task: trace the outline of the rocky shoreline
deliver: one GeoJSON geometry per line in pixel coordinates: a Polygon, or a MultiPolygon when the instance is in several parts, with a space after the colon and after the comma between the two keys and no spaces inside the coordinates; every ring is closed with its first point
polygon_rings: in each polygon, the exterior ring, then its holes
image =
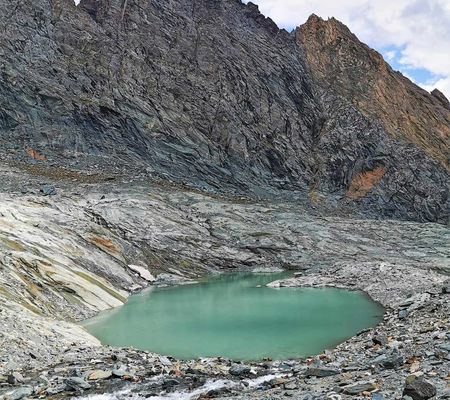
{"type": "Polygon", "coordinates": [[[110,393],[110,399],[146,398],[165,399],[206,399],[210,398],[271,399],[290,397],[302,399],[348,399],[352,398],[393,399],[449,399],[450,333],[449,280],[441,274],[429,271],[414,270],[405,280],[405,267],[374,263],[363,265],[340,264],[323,271],[307,271],[287,280],[277,281],[267,285],[274,288],[306,286],[311,287],[333,286],[355,290],[363,290],[386,307],[385,319],[377,327],[364,331],[333,349],[317,356],[302,360],[273,361],[238,363],[219,358],[184,361],[131,349],[117,349],[104,346],[89,346],[74,342],[47,365],[22,366],[19,371],[11,372],[5,376],[1,387],[5,389],[5,378],[9,389],[4,395],[4,399],[35,398],[63,398],[76,396],[95,399],[95,393],[110,393]]]}
{"type": "Polygon", "coordinates": [[[443,225],[320,217],[308,212],[298,213],[299,205],[281,202],[273,203],[244,202],[152,185],[132,184],[80,185],[77,191],[61,182],[51,182],[55,187],[55,196],[45,196],[37,190],[23,194],[8,190],[1,193],[0,244],[2,254],[0,284],[0,399],[43,398],[59,399],[76,397],[98,399],[185,399],[194,398],[275,399],[289,397],[300,399],[402,399],[449,398],[450,333],[449,318],[448,245],[449,229],[443,225]],[[74,322],[123,303],[130,294],[153,284],[179,284],[199,279],[209,274],[242,271],[270,271],[281,268],[294,272],[293,278],[269,284],[276,290],[294,286],[331,286],[364,291],[387,309],[382,323],[319,355],[307,359],[240,363],[220,358],[184,361],[132,349],[120,349],[103,346],[74,322]],[[433,398],[420,392],[435,393],[433,398]]]}

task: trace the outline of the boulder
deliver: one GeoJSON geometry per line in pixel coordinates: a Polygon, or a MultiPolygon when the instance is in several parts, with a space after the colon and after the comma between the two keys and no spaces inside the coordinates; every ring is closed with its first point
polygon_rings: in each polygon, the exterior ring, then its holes
{"type": "Polygon", "coordinates": [[[234,364],[230,367],[229,372],[230,374],[234,376],[238,376],[245,375],[249,373],[250,373],[251,369],[250,367],[245,365],[239,364],[234,364]]]}
{"type": "Polygon", "coordinates": [[[388,344],[388,339],[386,335],[375,335],[372,339],[373,343],[377,345],[384,346],[388,344]]]}
{"type": "Polygon", "coordinates": [[[159,356],[159,360],[162,365],[167,367],[171,367],[173,364],[172,362],[168,357],[164,356],[159,356]]]}
{"type": "Polygon", "coordinates": [[[442,294],[450,294],[450,279],[448,280],[446,280],[443,285],[442,290],[442,294]]]}
{"type": "Polygon", "coordinates": [[[24,379],[22,375],[18,372],[14,372],[7,376],[7,382],[12,385],[25,382],[24,381],[24,379]]]}
{"type": "Polygon", "coordinates": [[[132,374],[125,370],[121,369],[113,369],[112,371],[112,375],[117,378],[123,378],[129,376],[130,376],[131,378],[132,374]]]}
{"type": "Polygon", "coordinates": [[[421,377],[418,377],[414,375],[409,375],[406,379],[405,387],[403,393],[403,395],[411,397],[414,400],[426,400],[431,398],[435,396],[437,392],[435,386],[421,377]]]}
{"type": "Polygon", "coordinates": [[[45,196],[53,196],[57,194],[57,192],[55,186],[51,185],[44,185],[40,188],[40,192],[45,196]]]}

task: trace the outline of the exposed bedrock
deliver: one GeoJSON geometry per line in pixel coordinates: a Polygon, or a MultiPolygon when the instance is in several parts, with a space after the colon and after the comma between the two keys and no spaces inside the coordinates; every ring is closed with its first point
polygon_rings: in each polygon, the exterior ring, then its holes
{"type": "Polygon", "coordinates": [[[343,26],[334,20],[326,21],[313,17],[295,33],[279,30],[273,22],[260,14],[256,6],[235,0],[208,1],[204,0],[156,1],[83,0],[77,8],[70,0],[58,1],[16,0],[2,2],[1,28],[0,133],[3,158],[13,163],[21,162],[98,171],[140,171],[152,177],[173,180],[207,191],[266,196],[281,193],[287,196],[304,198],[321,210],[337,209],[369,216],[447,222],[449,217],[448,158],[450,112],[438,97],[427,93],[396,73],[374,52],[361,43],[343,26]]]}

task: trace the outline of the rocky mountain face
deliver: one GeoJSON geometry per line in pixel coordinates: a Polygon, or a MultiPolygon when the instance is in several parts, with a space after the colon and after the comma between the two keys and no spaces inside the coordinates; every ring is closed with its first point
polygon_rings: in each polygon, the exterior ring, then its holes
{"type": "Polygon", "coordinates": [[[48,170],[59,168],[110,173],[141,173],[155,178],[175,181],[207,191],[244,195],[280,195],[306,199],[318,209],[336,209],[373,216],[449,222],[449,130],[450,112],[443,96],[428,94],[391,69],[377,54],[358,41],[346,28],[336,21],[323,21],[314,16],[293,34],[279,29],[272,21],[259,13],[257,6],[236,0],[179,0],[175,1],[119,0],[82,0],[78,7],[70,0],[1,0],[0,33],[0,125],[2,158],[12,164],[48,170]]]}
{"type": "Polygon", "coordinates": [[[367,118],[380,122],[388,135],[415,145],[448,169],[450,165],[449,147],[450,143],[450,117],[448,101],[442,93],[435,89],[431,95],[415,85],[400,73],[393,70],[383,59],[381,55],[359,41],[345,25],[333,18],[327,21],[313,15],[307,22],[296,30],[297,40],[305,52],[310,71],[322,88],[346,99],[367,118]]]}
{"type": "Polygon", "coordinates": [[[292,34],[280,29],[253,4],[234,0],[82,0],[77,7],[72,0],[0,0],[0,251],[0,398],[72,398],[79,395],[104,394],[114,399],[199,397],[237,399],[334,398],[336,389],[343,400],[370,395],[382,399],[420,396],[425,392],[448,398],[449,322],[449,142],[449,102],[441,92],[427,93],[390,69],[380,56],[358,41],[340,22],[312,17],[292,34]],[[296,272],[294,277],[271,286],[327,286],[364,291],[387,309],[383,323],[322,354],[305,360],[240,363],[222,358],[183,361],[138,350],[104,347],[75,322],[107,309],[122,305],[132,293],[161,284],[191,283],[210,274],[237,271],[265,272],[280,268],[296,272]],[[425,224],[398,219],[440,222],[425,224]]]}

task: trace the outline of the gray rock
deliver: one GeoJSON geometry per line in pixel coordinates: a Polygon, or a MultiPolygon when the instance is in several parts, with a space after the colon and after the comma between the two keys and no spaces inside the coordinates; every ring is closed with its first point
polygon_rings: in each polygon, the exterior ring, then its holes
{"type": "Polygon", "coordinates": [[[57,192],[55,186],[51,185],[44,185],[40,188],[40,192],[45,196],[53,196],[57,194],[57,192]]]}
{"type": "Polygon", "coordinates": [[[350,395],[358,395],[364,392],[370,392],[374,390],[377,388],[374,382],[369,381],[367,382],[358,382],[353,384],[347,385],[342,387],[343,393],[350,395]]]}
{"type": "Polygon", "coordinates": [[[102,380],[110,378],[113,374],[114,373],[110,370],[96,370],[89,373],[89,374],[87,378],[89,380],[102,380]]]}
{"type": "Polygon", "coordinates": [[[24,379],[22,375],[18,372],[14,372],[7,376],[7,382],[12,385],[19,384],[24,382],[24,379]]]}
{"type": "Polygon", "coordinates": [[[314,368],[308,368],[305,373],[305,376],[310,377],[316,377],[321,378],[335,375],[340,374],[340,371],[336,369],[328,368],[312,367],[314,368]]]}
{"type": "Polygon", "coordinates": [[[250,367],[245,365],[239,364],[234,364],[230,367],[229,372],[230,374],[236,376],[241,376],[250,373],[251,369],[250,367]]]}
{"type": "Polygon", "coordinates": [[[58,394],[66,390],[66,385],[62,384],[50,387],[48,387],[45,391],[45,393],[49,396],[53,396],[58,394]]]}
{"type": "Polygon", "coordinates": [[[388,339],[386,335],[375,335],[372,339],[373,343],[382,346],[384,346],[388,344],[388,339]]]}
{"type": "Polygon", "coordinates": [[[149,272],[149,270],[141,266],[135,265],[128,265],[128,268],[139,274],[140,277],[149,282],[153,282],[155,281],[155,277],[149,272]]]}
{"type": "Polygon", "coordinates": [[[173,364],[168,357],[164,356],[159,356],[159,360],[161,364],[167,367],[171,367],[173,364]]]}
{"type": "Polygon", "coordinates": [[[448,280],[444,282],[442,289],[442,293],[445,294],[450,294],[450,280],[448,280]]]}
{"type": "Polygon", "coordinates": [[[20,388],[19,388],[10,393],[7,397],[8,400],[19,400],[24,399],[31,395],[33,393],[33,389],[30,387],[22,387],[20,388]]]}
{"type": "Polygon", "coordinates": [[[298,386],[295,382],[289,382],[284,384],[284,389],[287,390],[295,390],[299,387],[298,386]]]}
{"type": "Polygon", "coordinates": [[[180,382],[179,380],[170,378],[171,379],[165,379],[162,386],[164,390],[171,389],[171,388],[176,386],[180,384],[180,382]]]}
{"type": "Polygon", "coordinates": [[[386,369],[395,369],[401,367],[404,363],[404,358],[399,354],[395,352],[394,353],[381,355],[375,359],[373,360],[373,364],[377,364],[386,369]]]}
{"type": "Polygon", "coordinates": [[[122,378],[126,376],[131,376],[131,374],[125,370],[119,369],[113,369],[112,372],[113,377],[122,378]]]}
{"type": "Polygon", "coordinates": [[[426,400],[431,398],[435,396],[437,392],[436,387],[432,384],[421,377],[417,377],[413,375],[406,377],[406,382],[404,390],[402,395],[410,396],[414,400],[426,400]]]}
{"type": "Polygon", "coordinates": [[[283,269],[276,267],[257,267],[253,269],[252,268],[252,273],[256,273],[265,274],[274,273],[283,272],[283,269]]]}
{"type": "Polygon", "coordinates": [[[445,343],[438,345],[438,348],[447,352],[450,352],[450,343],[445,343]]]}
{"type": "Polygon", "coordinates": [[[171,286],[183,284],[192,282],[190,280],[184,277],[177,275],[173,274],[163,273],[164,274],[159,274],[153,282],[154,286],[171,286]]]}
{"type": "Polygon", "coordinates": [[[92,386],[82,378],[80,377],[70,377],[65,380],[66,389],[70,391],[85,390],[89,390],[92,386]]]}

